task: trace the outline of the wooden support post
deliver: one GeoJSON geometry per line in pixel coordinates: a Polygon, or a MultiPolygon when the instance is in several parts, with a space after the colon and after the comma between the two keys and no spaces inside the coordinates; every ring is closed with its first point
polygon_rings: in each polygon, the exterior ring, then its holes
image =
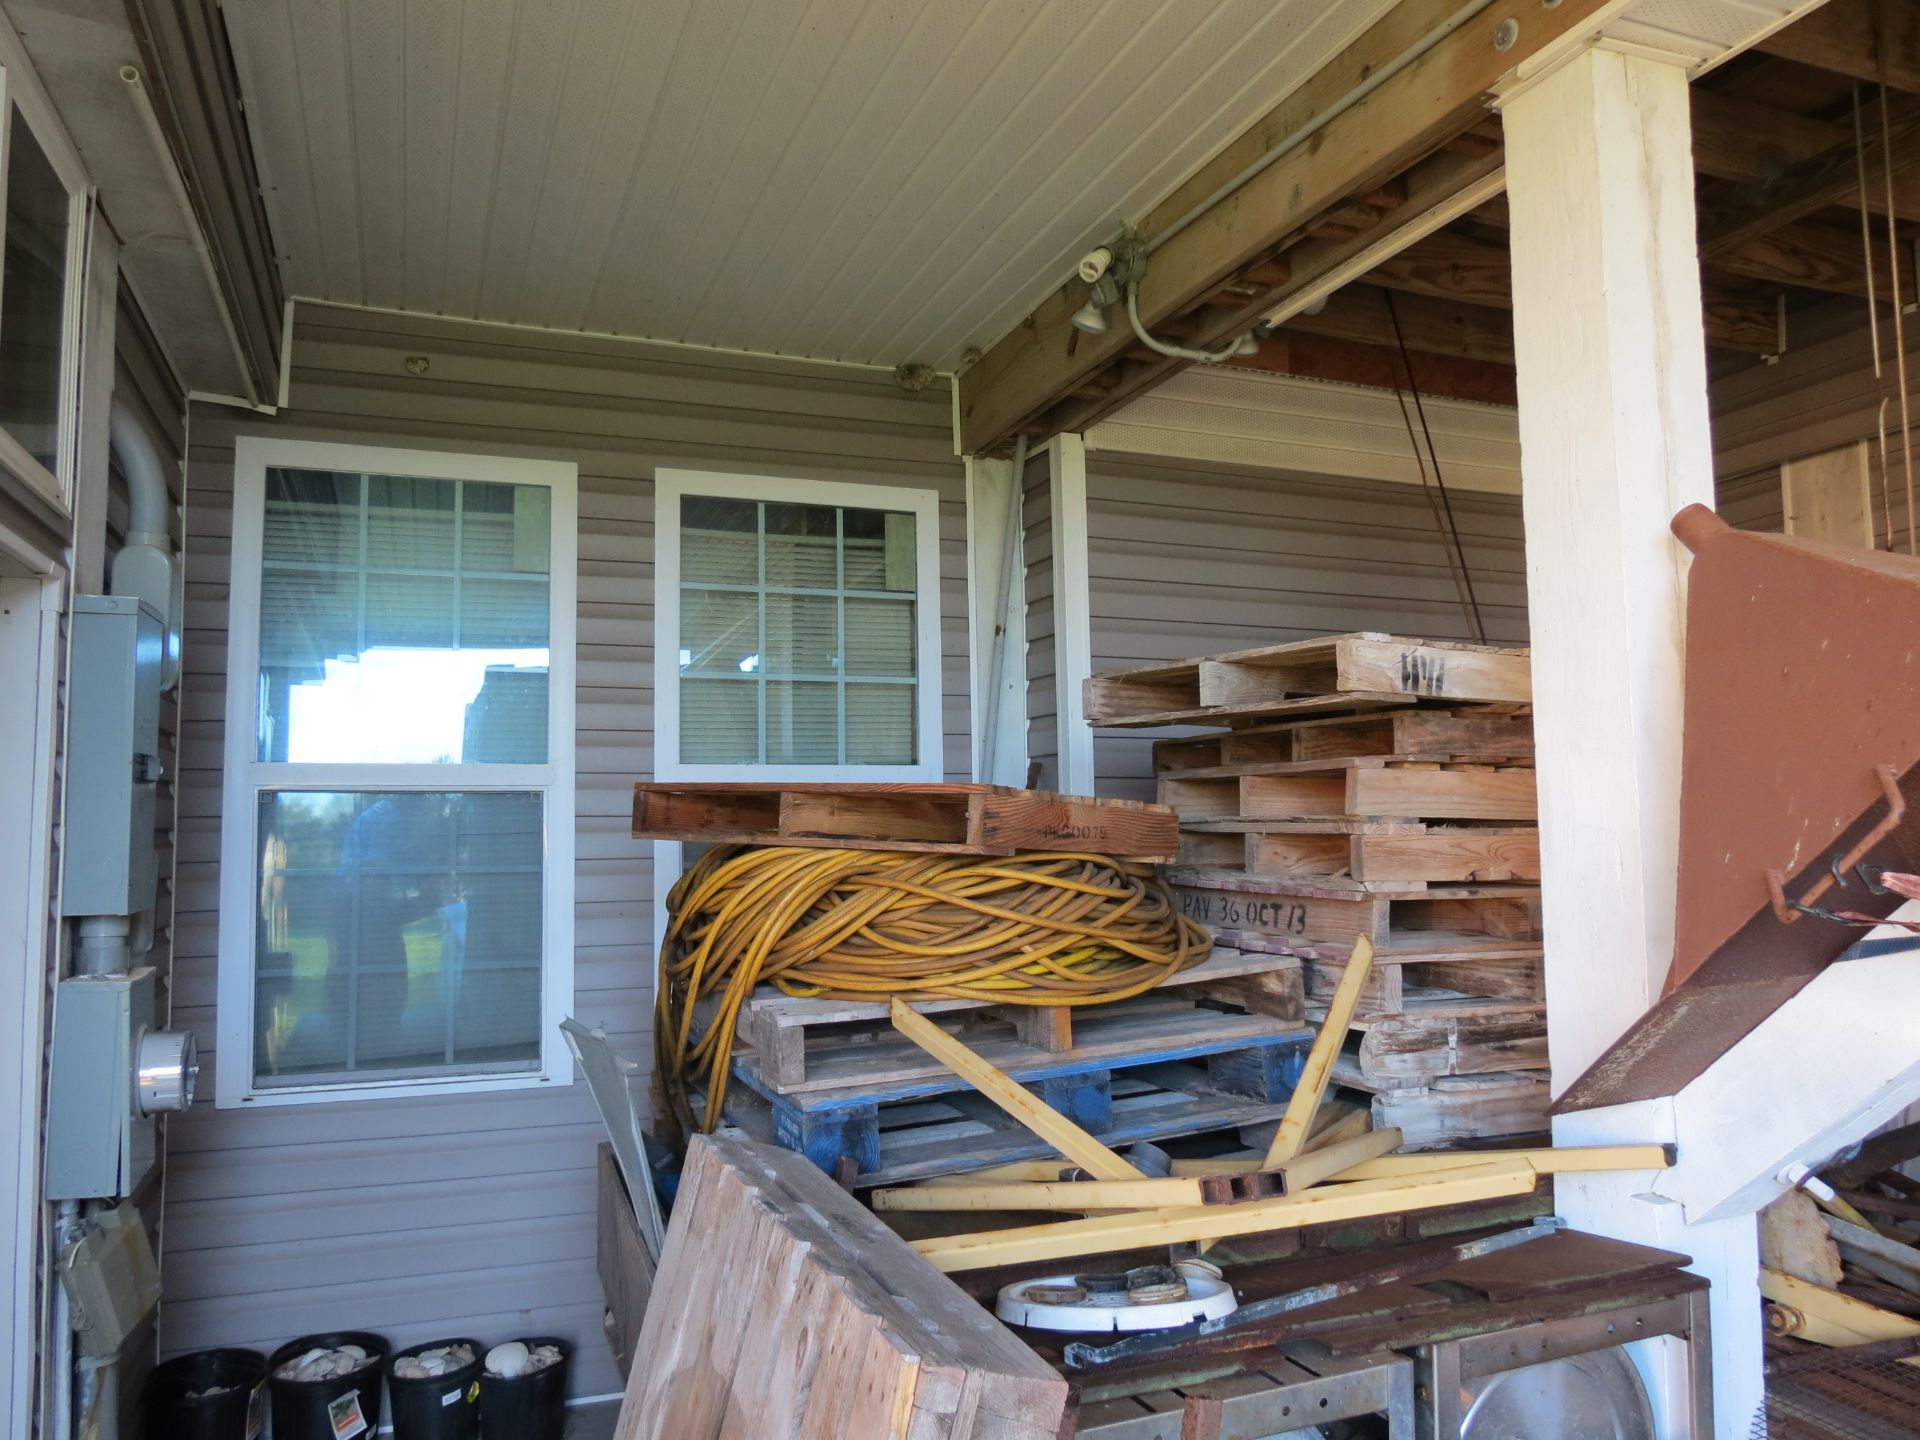
{"type": "MultiPolygon", "coordinates": [[[[1685,557],[1667,523],[1686,503],[1714,503],[1686,72],[1677,64],[1596,47],[1504,102],[1532,657],[1552,1089],[1559,1093],[1655,1001],[1672,958],[1677,857],[1685,557]]],[[[1687,1252],[1712,1282],[1716,1433],[1746,1437],[1761,1397],[1761,1335],[1754,1295],[1758,1251],[1752,1216],[1686,1227],[1675,1206],[1645,1201],[1646,1173],[1559,1175],[1556,1206],[1576,1227],[1687,1252]]],[[[1671,1101],[1558,1118],[1554,1137],[1565,1144],[1673,1138],[1671,1101]]],[[[1683,1411],[1685,1380],[1676,1342],[1655,1342],[1647,1358],[1657,1409],[1672,1421],[1683,1411]]]]}
{"type": "Polygon", "coordinates": [[[1097,1178],[1104,1180],[1142,1180],[1147,1176],[1080,1127],[897,998],[891,1004],[891,1020],[894,1027],[1042,1139],[1097,1178]]]}
{"type": "Polygon", "coordinates": [[[1266,1169],[1279,1168],[1295,1157],[1301,1150],[1344,1043],[1348,1028],[1372,968],[1373,946],[1368,936],[1358,936],[1321,1028],[1311,1048],[1306,1064],[1266,1156],[1266,1169]]]}
{"type": "Polygon", "coordinates": [[[1026,785],[1026,642],[1023,550],[1021,544],[1021,506],[1012,461],[970,456],[966,460],[970,668],[975,680],[972,690],[972,731],[974,738],[974,778],[985,784],[1026,785]]]}

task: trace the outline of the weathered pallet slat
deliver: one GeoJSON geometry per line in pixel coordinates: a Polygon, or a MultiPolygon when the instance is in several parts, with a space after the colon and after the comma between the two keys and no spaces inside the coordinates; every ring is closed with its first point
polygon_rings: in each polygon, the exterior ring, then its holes
{"type": "Polygon", "coordinates": [[[1322,952],[1344,956],[1357,935],[1365,935],[1379,951],[1486,957],[1489,947],[1476,943],[1460,944],[1463,934],[1502,940],[1539,941],[1539,891],[1534,886],[1493,884],[1437,887],[1401,894],[1362,893],[1292,880],[1281,881],[1230,871],[1179,866],[1168,873],[1184,913],[1206,927],[1219,945],[1313,958],[1322,952]]]}
{"type": "MultiPolygon", "coordinates": [[[[1454,959],[1419,957],[1404,961],[1389,954],[1377,957],[1358,1007],[1362,1016],[1389,1015],[1417,1009],[1425,999],[1465,996],[1536,1006],[1544,1005],[1544,968],[1540,956],[1493,959],[1454,959]]],[[[1346,960],[1333,957],[1302,961],[1303,986],[1308,1003],[1330,999],[1344,971],[1346,960]]]]}
{"type": "Polygon", "coordinates": [[[1170,773],[1157,780],[1157,799],[1187,821],[1235,818],[1249,820],[1534,820],[1536,812],[1534,771],[1530,768],[1445,765],[1389,759],[1351,759],[1334,761],[1287,762],[1170,773]]]}
{"type": "Polygon", "coordinates": [[[1408,710],[1250,726],[1214,734],[1155,741],[1152,750],[1154,770],[1157,774],[1232,765],[1387,756],[1441,760],[1522,762],[1534,755],[1531,707],[1486,707],[1467,710],[1408,710]]]}
{"type": "Polygon", "coordinates": [[[1177,817],[1163,806],[984,785],[795,783],[789,784],[643,782],[634,786],[633,836],[644,839],[845,848],[876,848],[944,853],[1010,855],[1025,850],[1068,850],[1150,861],[1170,861],[1177,853],[1177,817]]]}
{"type": "Polygon", "coordinates": [[[1288,828],[1268,830],[1264,821],[1203,822],[1182,828],[1179,864],[1242,870],[1251,875],[1278,877],[1348,877],[1357,889],[1420,889],[1433,882],[1488,882],[1537,881],[1540,876],[1538,834],[1535,828],[1438,826],[1376,822],[1392,833],[1351,834],[1342,829],[1312,827],[1311,822],[1272,822],[1288,828]]]}
{"type": "Polygon", "coordinates": [[[1140,726],[1186,723],[1222,723],[1256,716],[1373,709],[1427,699],[1519,703],[1531,700],[1529,655],[1525,649],[1449,644],[1365,632],[1271,646],[1090,677],[1082,687],[1086,717],[1091,725],[1140,726]]]}

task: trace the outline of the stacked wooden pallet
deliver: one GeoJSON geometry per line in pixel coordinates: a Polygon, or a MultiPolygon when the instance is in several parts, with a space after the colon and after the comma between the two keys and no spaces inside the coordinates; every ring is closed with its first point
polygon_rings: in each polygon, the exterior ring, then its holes
{"type": "Polygon", "coordinates": [[[1309,1018],[1320,1018],[1357,935],[1373,943],[1376,963],[1335,1076],[1343,1084],[1372,1094],[1377,1123],[1401,1127],[1411,1146],[1545,1129],[1546,1061],[1529,662],[1525,649],[1447,644],[1368,633],[1271,646],[1091,678],[1085,689],[1088,719],[1102,726],[1215,726],[1212,732],[1159,740],[1152,748],[1159,800],[1180,815],[1180,864],[1169,872],[1184,909],[1227,947],[1301,958],[1309,1018]]]}

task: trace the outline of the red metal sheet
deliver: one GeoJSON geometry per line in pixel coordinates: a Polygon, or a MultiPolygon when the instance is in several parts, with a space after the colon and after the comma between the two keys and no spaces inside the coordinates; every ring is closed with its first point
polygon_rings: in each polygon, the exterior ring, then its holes
{"type": "Polygon", "coordinates": [[[1820,907],[1882,917],[1904,902],[1898,893],[1874,894],[1851,869],[1837,886],[1831,873],[1840,859],[1906,872],[1920,869],[1920,559],[1781,536],[1735,531],[1702,506],[1689,506],[1672,525],[1695,555],[1688,580],[1686,684],[1675,954],[1662,1000],[1558,1099],[1556,1112],[1674,1094],[1785,1002],[1865,932],[1827,918],[1777,910],[1770,875],[1789,901],[1816,897],[1820,907]],[[1888,785],[1896,785],[1908,808],[1893,825],[1888,785]]]}

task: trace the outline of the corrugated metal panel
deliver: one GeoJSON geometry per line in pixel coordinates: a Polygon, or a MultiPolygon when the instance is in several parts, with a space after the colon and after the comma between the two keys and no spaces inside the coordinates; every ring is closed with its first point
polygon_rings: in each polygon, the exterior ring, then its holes
{"type": "MultiPolygon", "coordinates": [[[[239,431],[571,459],[580,465],[577,721],[576,1012],[635,1056],[648,1051],[651,1003],[651,848],[628,834],[631,783],[652,773],[653,471],[665,464],[934,487],[941,495],[942,640],[946,767],[955,779],[969,772],[964,473],[951,453],[948,397],[938,389],[908,396],[883,373],[303,305],[295,333],[293,407],[275,419],[196,408],[189,509],[188,686],[184,696],[176,1013],[212,1049],[224,671],[233,438],[239,431]],[[407,356],[429,359],[424,377],[406,373],[407,356]]],[[[469,1333],[488,1339],[545,1330],[577,1339],[576,1393],[603,1393],[619,1387],[600,1329],[601,1296],[593,1268],[594,1147],[601,1128],[582,1084],[569,1090],[239,1111],[198,1108],[176,1127],[168,1183],[168,1352],[221,1343],[271,1345],[300,1332],[349,1325],[381,1329],[400,1342],[469,1333]]]]}
{"type": "Polygon", "coordinates": [[[974,0],[970,3],[760,0],[367,0],[349,7],[260,0],[226,7],[270,216],[292,294],[322,299],[863,362],[953,364],[965,346],[995,340],[1066,276],[1076,256],[1139,215],[1382,13],[1389,0],[974,0]]]}
{"type": "MultiPolygon", "coordinates": [[[[1417,489],[1393,483],[1319,480],[1239,468],[1194,466],[1105,453],[1089,456],[1088,479],[1093,665],[1098,672],[1349,630],[1369,629],[1457,640],[1474,638],[1449,577],[1445,550],[1426,500],[1417,489]]],[[[1524,643],[1527,637],[1524,558],[1518,497],[1461,493],[1452,502],[1491,642],[1524,643]]],[[[1158,731],[1096,731],[1096,774],[1101,795],[1152,799],[1150,743],[1158,731]]]]}

